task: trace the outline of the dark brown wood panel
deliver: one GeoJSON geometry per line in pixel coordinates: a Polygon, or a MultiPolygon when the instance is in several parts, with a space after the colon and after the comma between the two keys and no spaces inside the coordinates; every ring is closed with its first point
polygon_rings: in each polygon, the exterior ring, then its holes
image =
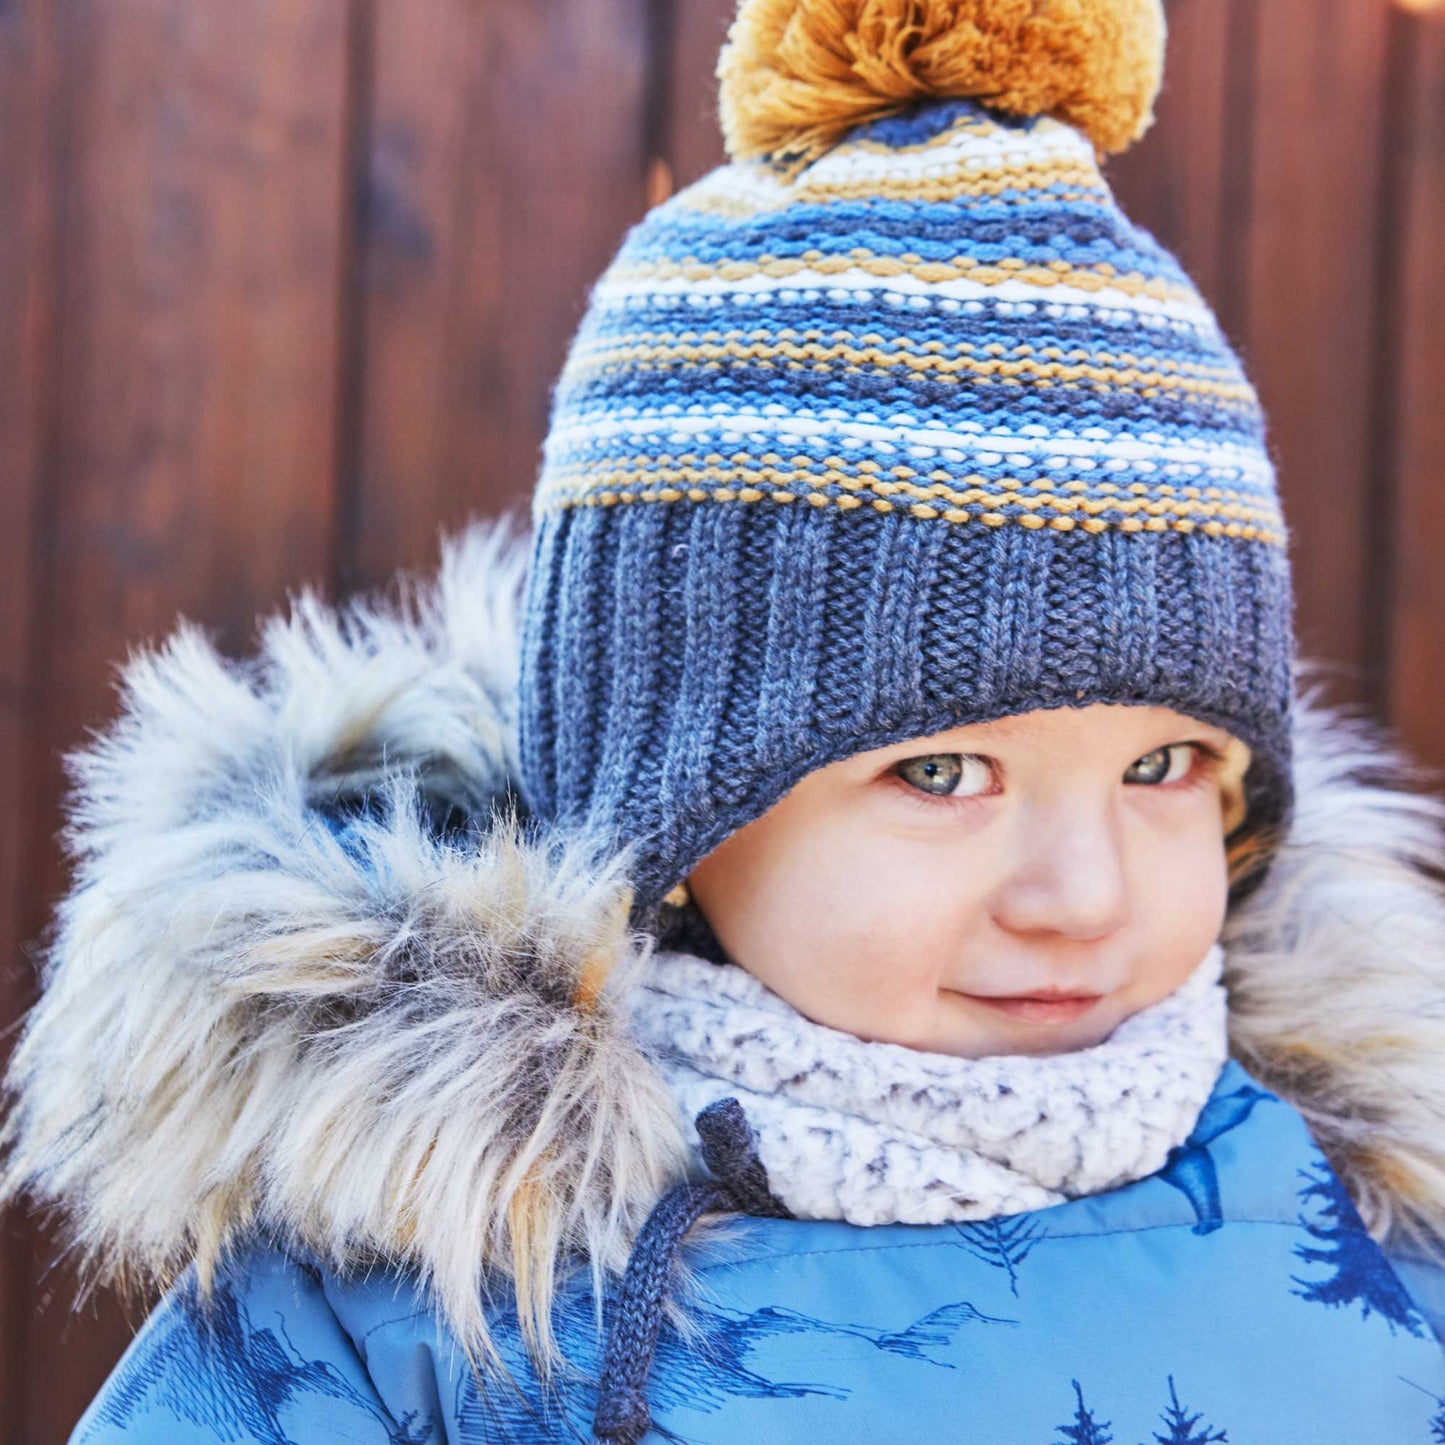
{"type": "Polygon", "coordinates": [[[660,87],[661,104],[655,154],[662,163],[665,182],[653,199],[686,186],[726,159],[717,117],[716,63],[737,6],[729,0],[677,0],[666,7],[668,22],[664,37],[666,70],[665,83],[660,87]]]}
{"type": "MultiPolygon", "coordinates": [[[[341,183],[346,91],[345,0],[263,0],[227,7],[185,0],[99,1],[57,9],[63,53],[55,111],[54,161],[64,169],[54,253],[56,309],[41,551],[33,559],[36,659],[25,701],[37,747],[23,757],[36,805],[27,820],[28,846],[13,875],[24,890],[20,933],[33,937],[63,880],[51,841],[61,780],[57,756],[111,711],[111,669],[131,645],[167,631],[180,610],[215,628],[234,647],[247,640],[255,613],[281,600],[288,585],[324,569],[333,511],[339,238],[347,214],[341,183]]],[[[61,1442],[127,1335],[116,1309],[103,1298],[99,1315],[70,1315],[70,1276],[45,1267],[45,1241],[37,1245],[21,1380],[5,1419],[27,1444],[61,1442]]]]}
{"type": "Polygon", "coordinates": [[[1363,599],[1372,584],[1372,490],[1377,480],[1371,451],[1381,255],[1381,170],[1390,5],[1369,0],[1266,0],[1255,7],[1248,203],[1229,223],[1241,230],[1246,268],[1239,340],[1264,404],[1290,529],[1302,649],[1333,664],[1341,697],[1369,696],[1380,661],[1367,646],[1363,599]]]}
{"type": "Polygon", "coordinates": [[[438,526],[526,501],[537,476],[550,390],[590,288],[630,224],[645,211],[651,41],[648,0],[389,0],[376,8],[368,177],[362,214],[360,433],[342,575],[348,583],[378,583],[398,565],[428,567],[435,558],[438,526]]]}
{"type": "Polygon", "coordinates": [[[1394,482],[1393,528],[1390,538],[1393,586],[1383,595],[1390,652],[1389,716],[1416,755],[1434,767],[1445,769],[1445,497],[1445,239],[1445,8],[1401,19],[1400,125],[1396,134],[1398,169],[1392,202],[1392,250],[1396,268],[1392,299],[1394,357],[1384,377],[1388,386],[1379,445],[1392,466],[1394,482]]]}
{"type": "Polygon", "coordinates": [[[1178,0],[1168,8],[1168,43],[1171,55],[1189,56],[1189,64],[1169,65],[1155,109],[1155,123],[1137,145],[1107,164],[1106,174],[1118,200],[1130,218],[1150,231],[1179,258],[1207,300],[1219,309],[1227,274],[1223,259],[1226,151],[1231,136],[1227,114],[1231,60],[1237,65],[1243,56],[1230,46],[1233,16],[1228,0],[1178,0]]]}
{"type": "MultiPolygon", "coordinates": [[[[24,862],[38,822],[29,785],[29,760],[36,746],[29,707],[34,681],[29,644],[33,619],[33,541],[50,431],[46,384],[50,367],[57,172],[50,149],[57,56],[49,7],[39,3],[0,10],[0,292],[0,572],[0,1031],[20,1014],[33,989],[20,947],[24,862]]],[[[0,1412],[20,1395],[29,1318],[29,1277],[32,1236],[24,1217],[13,1211],[0,1222],[0,1412]]],[[[0,1034],[0,1062],[9,1056],[9,1030],[0,1034]]]]}

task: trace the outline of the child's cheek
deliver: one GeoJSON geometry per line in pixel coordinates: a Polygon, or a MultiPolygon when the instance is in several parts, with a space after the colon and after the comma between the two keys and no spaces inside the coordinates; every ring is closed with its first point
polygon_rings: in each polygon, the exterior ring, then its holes
{"type": "Polygon", "coordinates": [[[1130,926],[1134,955],[1141,960],[1140,1005],[1164,997],[1182,982],[1220,934],[1227,902],[1228,886],[1227,865],[1217,809],[1202,808],[1185,825],[1140,839],[1130,859],[1130,926]]]}
{"type": "Polygon", "coordinates": [[[847,838],[838,840],[825,886],[799,880],[786,921],[778,920],[779,934],[790,940],[786,958],[778,958],[790,1002],[818,1021],[867,1036],[901,1039],[930,1029],[928,1014],[936,1005],[938,960],[957,956],[962,943],[956,934],[963,925],[960,896],[939,885],[936,871],[911,865],[908,850],[885,859],[875,850],[849,848],[847,838]]]}

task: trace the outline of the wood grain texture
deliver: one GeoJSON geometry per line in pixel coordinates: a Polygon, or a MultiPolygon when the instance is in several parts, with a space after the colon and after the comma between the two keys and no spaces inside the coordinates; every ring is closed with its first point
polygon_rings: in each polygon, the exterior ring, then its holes
{"type": "Polygon", "coordinates": [[[1189,56],[1189,64],[1169,65],[1155,109],[1156,120],[1142,141],[1107,165],[1106,177],[1129,218],[1147,229],[1176,254],[1212,307],[1222,308],[1227,270],[1224,251],[1228,167],[1238,159],[1227,154],[1234,133],[1229,123],[1231,66],[1248,61],[1237,45],[1231,50],[1235,19],[1230,4],[1215,0],[1178,0],[1167,9],[1170,54],[1189,56]]]}
{"type": "Polygon", "coordinates": [[[671,190],[681,189],[726,160],[717,114],[717,86],[715,71],[718,56],[737,6],[728,0],[662,0],[661,10],[667,21],[662,39],[665,74],[658,89],[661,100],[654,143],[654,154],[664,162],[671,190]]]}
{"type": "Polygon", "coordinates": [[[1445,709],[1442,705],[1442,673],[1445,669],[1445,403],[1445,137],[1445,11],[1402,17],[1401,72],[1398,78],[1397,182],[1391,200],[1394,267],[1391,384],[1379,440],[1390,462],[1394,486],[1393,526],[1389,535],[1391,586],[1381,600],[1389,652],[1388,716],[1417,757],[1437,769],[1445,769],[1445,709]]]}
{"type": "Polygon", "coordinates": [[[1229,223],[1240,231],[1245,252],[1244,291],[1237,338],[1264,404],[1290,530],[1302,649],[1332,664],[1338,696],[1367,697],[1381,660],[1368,647],[1364,599],[1372,585],[1373,494],[1380,480],[1371,449],[1381,258],[1381,173],[1390,5],[1353,0],[1265,0],[1257,5],[1253,76],[1250,176],[1247,204],[1229,223]]]}
{"type": "Polygon", "coordinates": [[[361,375],[357,391],[360,429],[339,576],[348,586],[381,582],[395,567],[431,565],[440,525],[458,525],[468,514],[526,505],[539,467],[551,388],[590,289],[628,228],[645,210],[651,48],[648,0],[390,0],[376,7],[369,131],[359,216],[361,375]]]}
{"type": "MultiPolygon", "coordinates": [[[[346,5],[343,0],[259,0],[237,7],[183,0],[100,1],[54,9],[59,58],[50,124],[60,200],[50,249],[35,274],[55,302],[45,374],[44,514],[28,564],[32,665],[24,697],[32,746],[21,753],[31,795],[25,856],[14,861],[8,886],[22,888],[18,934],[34,938],[64,877],[52,842],[62,781],[58,756],[110,713],[112,668],[133,645],[166,632],[183,611],[240,647],[257,613],[282,601],[288,585],[323,574],[333,519],[337,308],[346,5]]],[[[38,1240],[29,1288],[22,1376],[4,1414],[25,1445],[61,1442],[128,1335],[111,1300],[72,1315],[69,1273],[45,1267],[54,1242],[38,1240]]]]}
{"type": "MultiPolygon", "coordinates": [[[[36,679],[32,649],[34,568],[33,550],[52,430],[47,381],[51,372],[58,172],[51,149],[57,61],[51,6],[38,3],[0,10],[0,197],[6,213],[0,224],[0,399],[0,687],[0,1029],[18,1016],[33,994],[33,982],[21,949],[28,845],[43,825],[30,784],[29,761],[37,747],[32,704],[36,679]]],[[[0,1224],[0,1403],[21,1399],[30,1312],[30,1260],[38,1245],[25,1217],[13,1210],[0,1224]]],[[[10,1037],[0,1033],[0,1062],[9,1057],[10,1037]]]]}

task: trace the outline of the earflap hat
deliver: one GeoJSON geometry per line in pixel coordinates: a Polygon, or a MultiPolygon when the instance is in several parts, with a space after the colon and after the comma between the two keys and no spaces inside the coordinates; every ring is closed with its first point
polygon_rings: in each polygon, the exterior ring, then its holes
{"type": "Polygon", "coordinates": [[[633,849],[638,907],[654,905],[728,834],[764,812],[808,771],[865,749],[1033,709],[1105,703],[1162,705],[1225,727],[1250,749],[1242,807],[1252,831],[1276,830],[1290,808],[1291,593],[1283,526],[1258,398],[1215,318],[1175,257],[1122,213],[1098,167],[1147,128],[1161,77],[1165,29],[1160,0],[743,0],[719,63],[722,125],[732,159],[654,208],[631,230],[595,288],[557,385],[538,487],[523,633],[519,748],[526,801],[542,817],[583,825],[633,849]]]}

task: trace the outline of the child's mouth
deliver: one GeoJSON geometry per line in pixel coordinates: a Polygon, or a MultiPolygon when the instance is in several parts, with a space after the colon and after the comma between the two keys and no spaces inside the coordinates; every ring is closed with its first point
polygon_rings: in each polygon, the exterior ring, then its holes
{"type": "Polygon", "coordinates": [[[1068,1023],[1083,1017],[1101,1001],[1104,995],[991,997],[968,994],[966,997],[1011,1016],[1033,1022],[1052,1024],[1068,1023]]]}

